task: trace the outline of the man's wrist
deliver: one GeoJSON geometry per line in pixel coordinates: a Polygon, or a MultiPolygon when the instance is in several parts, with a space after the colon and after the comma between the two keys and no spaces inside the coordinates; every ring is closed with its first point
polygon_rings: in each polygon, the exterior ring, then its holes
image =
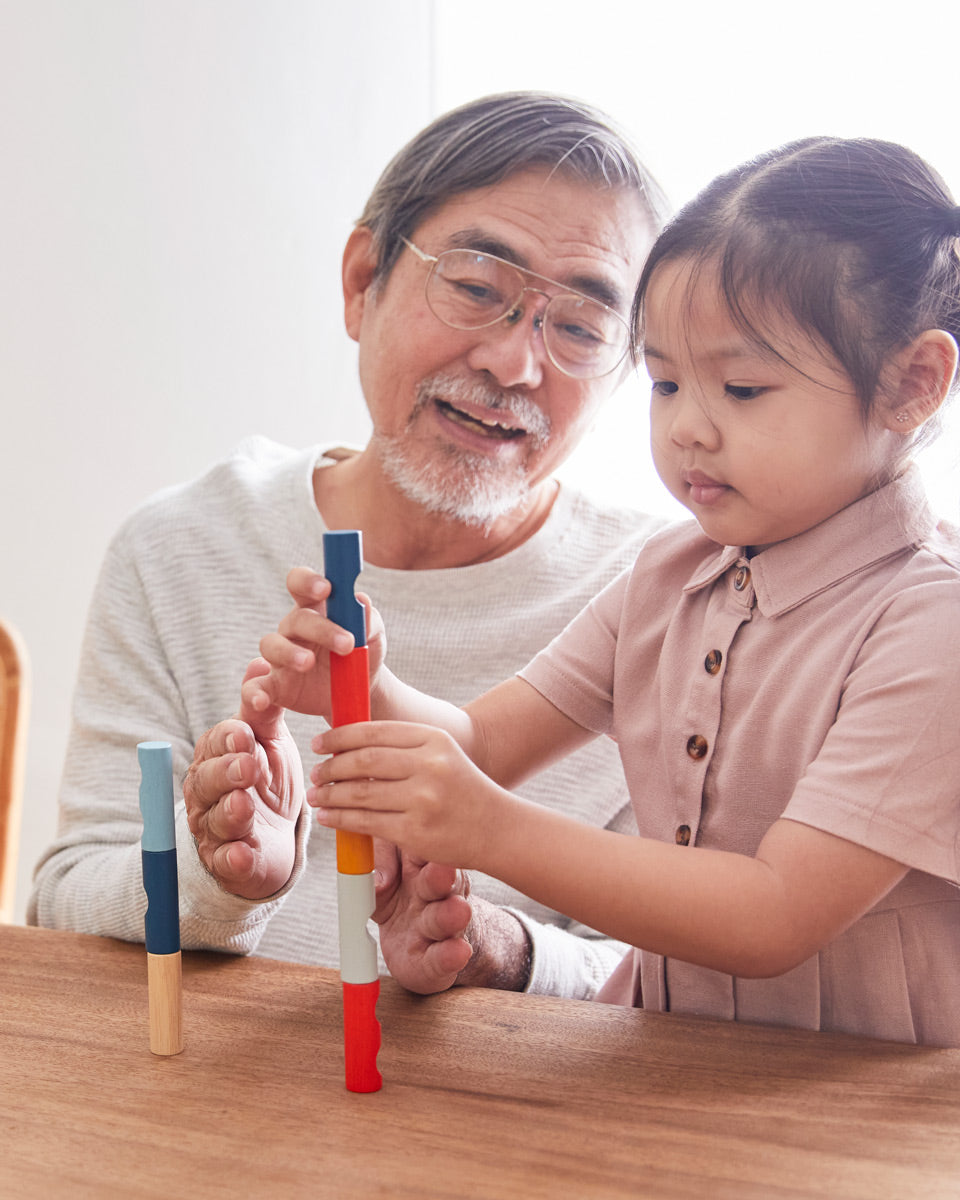
{"type": "Polygon", "coordinates": [[[523,924],[513,913],[475,897],[471,902],[474,911],[466,935],[474,952],[470,960],[457,977],[456,985],[485,987],[511,991],[523,991],[527,986],[531,975],[533,949],[530,935],[523,924]]]}

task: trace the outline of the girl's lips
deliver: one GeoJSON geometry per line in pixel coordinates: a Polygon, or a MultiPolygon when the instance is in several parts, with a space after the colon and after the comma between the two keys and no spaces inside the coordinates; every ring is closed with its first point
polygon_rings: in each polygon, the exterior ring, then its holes
{"type": "Polygon", "coordinates": [[[683,472],[683,478],[690,490],[690,498],[694,503],[707,506],[714,504],[722,498],[729,490],[727,486],[698,471],[683,472]]]}

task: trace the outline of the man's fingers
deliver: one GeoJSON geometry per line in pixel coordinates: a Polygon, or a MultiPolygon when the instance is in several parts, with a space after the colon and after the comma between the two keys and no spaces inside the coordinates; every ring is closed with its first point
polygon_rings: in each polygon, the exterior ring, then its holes
{"type": "MultiPolygon", "coordinates": [[[[469,963],[473,952],[468,942],[462,938],[450,938],[434,942],[426,947],[415,975],[400,975],[401,980],[409,990],[423,994],[428,994],[447,989],[455,983],[458,975],[469,963]]],[[[393,971],[393,967],[388,959],[388,966],[393,971]]]]}
{"type": "Polygon", "coordinates": [[[245,838],[253,831],[255,807],[252,797],[245,791],[233,791],[221,798],[219,802],[208,809],[205,818],[206,834],[216,842],[228,843],[245,838]]]}
{"type": "Polygon", "coordinates": [[[468,875],[452,866],[433,862],[421,863],[415,882],[415,887],[418,898],[425,902],[443,899],[455,893],[465,897],[469,895],[470,888],[468,875]]]}
{"type": "Polygon", "coordinates": [[[226,753],[218,757],[209,759],[192,767],[184,790],[190,809],[199,814],[219,802],[225,795],[237,789],[243,789],[256,785],[259,769],[255,756],[249,753],[232,754],[226,753]]]}
{"type": "Polygon", "coordinates": [[[401,877],[400,852],[394,844],[378,838],[374,843],[376,886],[379,891],[389,891],[399,884],[401,877]]]}
{"type": "Polygon", "coordinates": [[[244,842],[231,842],[220,845],[210,857],[208,868],[218,881],[225,887],[242,885],[252,878],[257,868],[257,858],[252,848],[244,842]]]}
{"type": "Polygon", "coordinates": [[[232,718],[219,723],[201,735],[195,746],[193,765],[197,767],[208,760],[220,757],[225,753],[242,752],[252,752],[255,742],[252,731],[247,723],[237,718],[232,718]]]}
{"type": "Polygon", "coordinates": [[[430,903],[424,907],[421,917],[421,931],[426,939],[436,942],[464,936],[472,915],[472,910],[469,902],[460,895],[451,895],[443,900],[430,903]]]}

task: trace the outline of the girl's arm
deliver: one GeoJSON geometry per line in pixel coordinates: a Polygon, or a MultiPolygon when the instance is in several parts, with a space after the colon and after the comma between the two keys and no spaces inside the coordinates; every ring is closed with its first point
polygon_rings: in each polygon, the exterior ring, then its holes
{"type": "MultiPolygon", "coordinates": [[[[577,749],[595,736],[562,713],[531,686],[517,676],[503,682],[462,708],[415,690],[382,667],[376,692],[371,694],[371,708],[384,727],[402,729],[400,722],[425,726],[447,734],[488,779],[506,788],[518,786],[523,780],[577,749]]],[[[315,737],[311,747],[319,754],[331,754],[330,730],[315,737]]],[[[376,726],[372,724],[361,727],[369,734],[376,726]]]]}
{"type": "MultiPolygon", "coordinates": [[[[366,596],[358,594],[366,606],[371,710],[374,719],[418,722],[446,730],[488,775],[510,787],[578,747],[593,736],[564,715],[527,684],[512,678],[462,709],[421,692],[397,678],[384,664],[386,637],[381,618],[366,596]],[[525,739],[504,738],[496,731],[501,721],[507,730],[525,729],[525,739]]],[[[271,668],[269,674],[256,673],[245,679],[241,691],[243,703],[256,715],[289,709],[330,718],[329,655],[349,653],[353,648],[353,636],[327,618],[324,611],[331,584],[324,577],[307,568],[293,568],[287,576],[287,586],[294,604],[275,631],[262,639],[259,649],[271,668]]]]}
{"type": "Polygon", "coordinates": [[[674,845],[581,827],[547,810],[518,814],[511,839],[498,839],[480,869],[504,878],[530,895],[637,947],[733,975],[759,978],[776,976],[793,969],[843,932],[893,888],[908,871],[904,865],[857,844],[788,819],[777,820],[764,837],[754,858],[730,852],[674,845]]]}
{"type": "Polygon", "coordinates": [[[323,735],[316,748],[337,755],[315,768],[309,798],[324,825],[382,836],[421,858],[485,871],[548,906],[630,944],[730,974],[751,977],[775,976],[790,970],[846,929],[895,885],[907,871],[905,866],[856,844],[787,819],[779,819],[766,834],[755,857],[715,850],[678,846],[590,827],[513,795],[503,786],[552,756],[551,736],[586,736],[525,683],[516,679],[476,701],[481,714],[469,744],[479,763],[493,763],[494,780],[483,775],[445,731],[393,721],[347,726],[323,735]]]}

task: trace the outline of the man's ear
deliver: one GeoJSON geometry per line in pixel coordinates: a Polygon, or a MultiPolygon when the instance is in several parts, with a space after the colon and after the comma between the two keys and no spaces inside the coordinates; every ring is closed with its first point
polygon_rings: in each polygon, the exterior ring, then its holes
{"type": "Polygon", "coordinates": [[[369,300],[378,261],[377,247],[371,230],[365,226],[358,226],[350,233],[342,257],[342,283],[344,302],[344,317],[347,334],[354,340],[358,342],[365,304],[369,300]]]}
{"type": "Polygon", "coordinates": [[[918,429],[936,413],[947,396],[956,373],[958,361],[958,348],[955,339],[946,330],[926,330],[897,355],[891,370],[889,397],[884,407],[884,425],[897,433],[908,434],[918,429]]]}

